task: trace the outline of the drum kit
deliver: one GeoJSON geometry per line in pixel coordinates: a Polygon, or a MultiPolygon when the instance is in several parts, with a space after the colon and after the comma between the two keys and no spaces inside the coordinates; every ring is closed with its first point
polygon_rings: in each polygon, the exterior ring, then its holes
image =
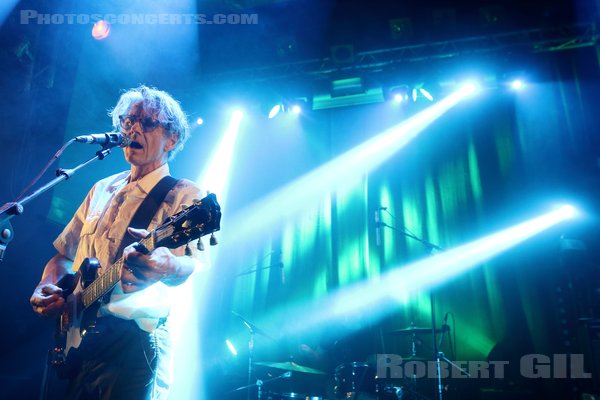
{"type": "MultiPolygon", "coordinates": [[[[318,376],[325,377],[330,376],[328,372],[299,364],[290,360],[284,362],[268,361],[252,362],[254,366],[269,368],[286,372],[279,375],[275,374],[269,374],[267,379],[259,380],[249,385],[238,388],[232,392],[248,391],[248,400],[255,398],[259,400],[290,400],[294,399],[313,400],[338,399],[355,400],[431,400],[427,396],[420,394],[416,389],[415,383],[409,376],[398,384],[400,380],[381,379],[377,378],[377,365],[373,362],[351,362],[338,365],[333,372],[333,382],[330,378],[332,388],[328,388],[329,397],[323,397],[324,393],[312,393],[306,394],[300,392],[310,392],[310,390],[288,391],[282,391],[274,390],[272,383],[280,380],[289,379],[293,376],[303,376],[314,380],[318,376]],[[249,389],[258,389],[252,391],[252,396],[249,389]]],[[[411,337],[411,356],[402,359],[408,361],[425,361],[429,359],[416,357],[416,336],[433,334],[434,329],[415,327],[412,323],[410,327],[389,332],[388,334],[396,336],[401,335],[411,337]]],[[[435,333],[443,333],[448,331],[448,326],[444,325],[441,329],[435,329],[435,333]]]]}

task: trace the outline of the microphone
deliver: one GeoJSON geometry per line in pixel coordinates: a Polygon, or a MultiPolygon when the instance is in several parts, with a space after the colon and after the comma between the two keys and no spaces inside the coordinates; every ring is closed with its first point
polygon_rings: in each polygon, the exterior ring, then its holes
{"type": "Polygon", "coordinates": [[[97,134],[84,135],[75,137],[75,141],[81,143],[94,144],[98,144],[103,146],[109,148],[120,146],[121,147],[127,147],[131,142],[131,138],[127,135],[123,134],[119,132],[111,132],[107,133],[97,134]]]}
{"type": "Polygon", "coordinates": [[[382,242],[382,236],[381,227],[385,225],[382,223],[381,212],[382,210],[386,210],[388,208],[386,207],[379,207],[374,211],[375,232],[376,246],[381,246],[382,242]]]}

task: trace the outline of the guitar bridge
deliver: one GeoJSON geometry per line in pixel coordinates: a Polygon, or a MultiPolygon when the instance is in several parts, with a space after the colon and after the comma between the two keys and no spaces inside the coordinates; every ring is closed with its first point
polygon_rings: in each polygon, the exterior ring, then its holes
{"type": "Polygon", "coordinates": [[[49,365],[56,367],[64,366],[66,359],[64,351],[64,348],[60,347],[56,347],[51,349],[48,351],[48,361],[49,365]]]}

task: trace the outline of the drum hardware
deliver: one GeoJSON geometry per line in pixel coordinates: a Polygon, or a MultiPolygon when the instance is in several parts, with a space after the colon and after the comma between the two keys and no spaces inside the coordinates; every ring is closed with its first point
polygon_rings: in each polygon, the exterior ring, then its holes
{"type": "Polygon", "coordinates": [[[263,395],[262,390],[263,385],[276,381],[283,379],[288,379],[292,377],[292,371],[288,371],[284,373],[275,377],[271,378],[265,380],[257,379],[255,383],[240,387],[228,393],[234,393],[240,391],[247,390],[248,393],[250,393],[250,389],[257,387],[257,400],[261,400],[263,395]]]}
{"type": "Polygon", "coordinates": [[[402,359],[401,359],[403,363],[414,361],[426,362],[431,361],[431,358],[415,356],[411,356],[407,357],[402,357],[402,359]]]}
{"type": "Polygon", "coordinates": [[[257,362],[253,365],[259,365],[279,369],[296,372],[313,374],[317,374],[326,375],[326,372],[312,368],[304,366],[298,364],[293,361],[289,361],[285,362],[257,362]]]}
{"type": "Polygon", "coordinates": [[[416,327],[411,321],[411,325],[409,327],[388,332],[388,334],[393,335],[402,335],[411,336],[411,350],[409,358],[402,358],[406,360],[410,359],[415,360],[417,359],[416,353],[417,354],[416,346],[417,342],[417,335],[433,334],[433,332],[442,334],[441,338],[443,339],[443,334],[449,330],[449,326],[444,324],[441,328],[434,329],[430,328],[416,327]]]}
{"type": "Polygon", "coordinates": [[[381,388],[378,392],[378,400],[402,400],[404,395],[403,387],[397,386],[390,386],[386,385],[381,388]]]}
{"type": "Polygon", "coordinates": [[[323,400],[322,397],[315,396],[311,396],[303,394],[292,392],[288,392],[290,393],[269,393],[267,397],[267,400],[292,400],[296,399],[307,400],[323,400]]]}
{"type": "MultiPolygon", "coordinates": [[[[262,399],[271,400],[304,399],[302,400],[323,400],[320,396],[321,391],[317,390],[311,383],[321,382],[321,376],[324,379],[327,373],[318,369],[304,366],[292,361],[291,356],[289,361],[282,362],[272,361],[265,361],[255,362],[253,366],[260,366],[268,368],[273,368],[287,371],[286,373],[291,377],[293,372],[296,378],[290,382],[290,387],[285,388],[289,390],[268,391],[265,397],[264,390],[262,399]],[[306,394],[309,391],[310,395],[306,394]]],[[[270,380],[263,382],[272,382],[270,380]]]]}
{"type": "MultiPolygon", "coordinates": [[[[444,333],[444,323],[442,326],[442,332],[438,332],[436,327],[435,306],[433,291],[430,288],[429,293],[431,312],[431,329],[428,330],[432,335],[433,356],[436,360],[438,385],[437,396],[438,400],[443,400],[443,390],[441,378],[441,368],[440,366],[441,358],[437,342],[437,333],[444,333]]],[[[402,226],[399,228],[395,226],[380,222],[381,218],[380,214],[375,217],[376,223],[376,230],[383,226],[401,234],[422,244],[429,255],[433,255],[434,253],[444,251],[444,249],[438,245],[419,237],[406,228],[402,226]]],[[[412,351],[411,350],[412,356],[416,356],[415,341],[415,337],[419,328],[413,327],[411,323],[411,328],[408,329],[412,335],[413,342],[412,351]]],[[[386,210],[388,214],[390,214],[392,218],[397,219],[385,208],[381,208],[378,210],[386,210]]],[[[423,330],[423,332],[419,331],[419,333],[425,333],[423,330]]],[[[404,333],[396,333],[400,335],[404,333]]]]}
{"type": "Polygon", "coordinates": [[[334,392],[337,399],[350,399],[354,400],[365,399],[375,399],[377,395],[376,372],[375,368],[368,363],[364,362],[353,362],[339,365],[335,368],[335,381],[334,392]]]}
{"type": "Polygon", "coordinates": [[[232,310],[231,313],[238,318],[239,318],[249,331],[248,348],[248,373],[247,371],[248,378],[246,387],[247,391],[247,400],[250,400],[251,394],[249,389],[257,385],[260,393],[260,389],[261,385],[255,384],[251,384],[252,380],[252,376],[254,352],[254,340],[255,334],[261,335],[269,339],[274,340],[272,337],[245,318],[243,316],[232,310]]]}
{"type": "MultiPolygon", "coordinates": [[[[417,327],[411,324],[411,326],[407,328],[400,329],[388,332],[388,334],[393,335],[408,335],[427,334],[431,334],[433,330],[430,328],[417,327]]],[[[449,325],[445,325],[441,328],[434,329],[436,333],[441,333],[449,331],[449,325]]]]}

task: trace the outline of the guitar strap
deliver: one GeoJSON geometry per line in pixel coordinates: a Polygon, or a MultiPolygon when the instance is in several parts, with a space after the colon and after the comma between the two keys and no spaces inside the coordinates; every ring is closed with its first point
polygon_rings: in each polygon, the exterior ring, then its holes
{"type": "MultiPolygon", "coordinates": [[[[168,192],[175,186],[178,181],[179,180],[171,176],[165,176],[156,184],[139,206],[128,227],[139,229],[147,229],[157,211],[160,205],[164,200],[168,192]]],[[[118,260],[122,255],[124,248],[138,240],[131,235],[126,230],[122,239],[121,244],[116,254],[115,260],[118,260]]]]}

